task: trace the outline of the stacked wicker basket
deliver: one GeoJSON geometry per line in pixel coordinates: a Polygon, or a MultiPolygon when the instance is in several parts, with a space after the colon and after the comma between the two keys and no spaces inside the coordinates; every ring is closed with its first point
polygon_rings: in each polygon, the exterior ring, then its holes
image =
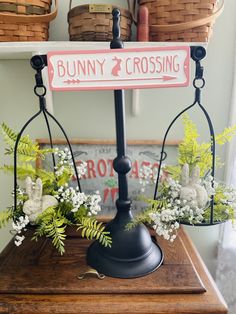
{"type": "MultiPolygon", "coordinates": [[[[72,0],[70,0],[69,10],[68,17],[69,29],[70,41],[110,41],[112,38],[112,16],[111,11],[118,6],[113,5],[95,4],[90,4],[80,5],[72,8],[72,0]]],[[[131,31],[132,17],[130,11],[119,7],[121,14],[121,20],[120,24],[121,30],[121,39],[124,41],[129,41],[131,37],[131,31]]]]}
{"type": "Polygon", "coordinates": [[[216,17],[223,11],[223,3],[218,7],[218,0],[139,0],[140,6],[147,6],[149,13],[149,41],[173,41],[196,42],[207,42],[212,32],[212,27],[216,17]]]}
{"type": "Polygon", "coordinates": [[[56,17],[57,13],[58,5],[57,0],[55,0],[55,8],[53,12],[51,12],[51,4],[52,0],[0,0],[0,41],[43,41],[48,40],[49,22],[56,17]]]}
{"type": "MultiPolygon", "coordinates": [[[[203,42],[208,41],[212,31],[212,27],[216,17],[223,11],[223,4],[218,7],[218,0],[131,0],[127,0],[129,9],[120,9],[121,13],[121,40],[126,41],[131,39],[131,27],[135,10],[135,2],[139,1],[139,5],[147,7],[149,12],[149,29],[150,41],[168,41],[203,42]]],[[[53,12],[50,12],[52,0],[0,0],[0,41],[42,41],[48,39],[49,22],[56,17],[58,4],[58,0],[55,0],[55,8],[53,12]]],[[[110,41],[112,38],[112,21],[111,12],[115,5],[80,5],[72,8],[72,0],[70,0],[68,18],[70,40],[97,41],[110,41]]]]}

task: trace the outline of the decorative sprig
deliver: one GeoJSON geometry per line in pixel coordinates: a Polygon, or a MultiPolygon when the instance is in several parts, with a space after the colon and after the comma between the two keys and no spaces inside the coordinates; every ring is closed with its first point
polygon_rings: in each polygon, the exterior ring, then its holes
{"type": "MultiPolygon", "coordinates": [[[[24,136],[22,136],[18,144],[17,152],[19,157],[19,160],[25,162],[34,161],[38,158],[42,158],[43,159],[45,155],[55,151],[52,149],[40,149],[39,144],[32,141],[28,135],[24,136]]],[[[18,135],[18,133],[14,132],[11,128],[4,123],[2,123],[0,127],[0,130],[3,135],[4,139],[4,140],[8,146],[5,150],[5,155],[10,155],[14,153],[15,142],[16,142],[18,135]]]]}
{"type": "Polygon", "coordinates": [[[66,238],[66,232],[65,234],[66,226],[67,226],[71,224],[66,217],[65,217],[54,207],[50,207],[44,211],[41,215],[39,215],[37,220],[38,224],[36,230],[32,239],[37,241],[39,236],[40,237],[44,236],[52,238],[52,243],[55,247],[60,253],[62,255],[65,251],[64,245],[65,246],[64,242],[66,238]]]}
{"type": "MultiPolygon", "coordinates": [[[[25,178],[29,176],[33,179],[35,179],[36,175],[36,171],[34,167],[29,163],[23,163],[17,167],[17,176],[19,180],[25,180],[25,178]]],[[[2,167],[0,167],[0,170],[2,170],[7,173],[12,173],[13,175],[14,170],[14,166],[10,165],[5,165],[2,167]]]]}
{"type": "MultiPolygon", "coordinates": [[[[163,236],[166,240],[174,241],[179,224],[182,222],[190,224],[206,223],[210,223],[211,215],[211,199],[214,195],[214,223],[223,222],[227,220],[234,220],[236,205],[236,189],[227,186],[221,183],[217,183],[212,176],[212,162],[211,141],[200,143],[198,141],[199,136],[197,128],[194,122],[193,122],[186,113],[183,117],[184,129],[184,136],[183,140],[178,147],[178,161],[177,165],[163,167],[164,172],[168,174],[163,176],[158,187],[158,199],[154,200],[148,199],[145,200],[148,206],[146,210],[137,215],[134,219],[134,221],[126,226],[128,230],[140,223],[144,223],[152,226],[158,235],[163,236]],[[188,173],[183,169],[189,169],[188,173]]],[[[236,126],[227,128],[215,137],[217,144],[222,145],[231,140],[236,133],[236,126]]],[[[153,171],[144,171],[146,182],[153,182],[149,179],[153,176],[153,171]]],[[[216,156],[216,167],[222,165],[218,156],[216,156]]]]}
{"type": "MultiPolygon", "coordinates": [[[[110,247],[112,240],[102,223],[98,223],[94,217],[101,209],[99,203],[101,198],[98,192],[88,195],[79,191],[78,188],[73,188],[69,184],[74,173],[71,152],[66,147],[62,152],[57,149],[41,149],[38,143],[33,142],[27,135],[20,138],[17,150],[18,155],[17,162],[17,180],[25,180],[30,183],[23,188],[17,187],[17,207],[13,206],[8,210],[0,213],[0,228],[6,225],[9,220],[13,218],[12,226],[15,233],[15,245],[20,246],[25,238],[23,234],[26,231],[28,224],[33,223],[36,228],[34,235],[32,239],[37,241],[39,237],[47,237],[51,239],[54,246],[62,255],[65,251],[66,227],[73,225],[82,230],[82,236],[91,239],[96,239],[105,246],[110,247]],[[34,162],[38,159],[44,159],[45,155],[53,152],[55,155],[56,164],[53,172],[40,168],[36,168],[34,162]],[[38,201],[38,198],[44,198],[52,200],[55,206],[51,207],[52,202],[45,202],[48,208],[43,207],[43,201],[38,201]],[[37,192],[37,202],[32,196],[32,191],[37,192]]],[[[11,154],[14,152],[15,142],[19,135],[4,123],[0,127],[0,129],[8,146],[6,150],[6,154],[11,154]]],[[[14,173],[14,166],[10,165],[4,165],[0,169],[8,173],[14,173]]],[[[86,163],[82,163],[77,169],[80,178],[86,171],[86,163]]]]}
{"type": "Polygon", "coordinates": [[[0,228],[4,227],[12,218],[12,211],[9,209],[5,209],[7,210],[0,211],[0,228]]]}
{"type": "Polygon", "coordinates": [[[78,225],[78,229],[76,230],[80,230],[82,231],[81,233],[82,237],[85,237],[89,239],[95,239],[99,241],[100,243],[106,247],[111,247],[112,241],[111,237],[108,235],[111,234],[107,231],[103,231],[105,230],[105,227],[102,222],[98,222],[96,219],[88,217],[83,217],[78,225]]]}
{"type": "Polygon", "coordinates": [[[215,139],[217,144],[222,145],[223,145],[231,140],[236,133],[236,125],[233,125],[235,126],[225,128],[222,133],[218,134],[215,139]]]}
{"type": "MultiPolygon", "coordinates": [[[[186,113],[183,117],[184,129],[184,137],[183,141],[179,144],[178,151],[178,163],[180,167],[187,163],[191,169],[197,165],[200,169],[201,176],[203,176],[208,172],[212,165],[211,142],[206,142],[198,143],[199,136],[196,125],[190,118],[186,113]]],[[[216,144],[222,145],[231,140],[236,133],[236,125],[231,127],[226,128],[219,134],[215,136],[216,144]]],[[[217,155],[216,164],[219,168],[222,164],[219,157],[217,155]]],[[[174,170],[176,168],[170,168],[170,170],[174,170]]]]}

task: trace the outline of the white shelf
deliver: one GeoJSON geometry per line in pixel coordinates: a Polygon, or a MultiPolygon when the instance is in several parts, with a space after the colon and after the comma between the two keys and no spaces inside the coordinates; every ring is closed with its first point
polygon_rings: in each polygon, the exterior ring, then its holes
{"type": "MultiPolygon", "coordinates": [[[[49,41],[47,42],[8,42],[0,43],[0,59],[29,59],[34,54],[45,54],[50,51],[61,50],[81,50],[109,49],[111,43],[107,42],[81,42],[59,41],[49,41]]],[[[207,43],[203,43],[199,42],[197,43],[191,42],[185,43],[187,42],[125,42],[124,45],[125,48],[143,47],[153,47],[176,46],[202,46],[206,48],[207,43]]]]}

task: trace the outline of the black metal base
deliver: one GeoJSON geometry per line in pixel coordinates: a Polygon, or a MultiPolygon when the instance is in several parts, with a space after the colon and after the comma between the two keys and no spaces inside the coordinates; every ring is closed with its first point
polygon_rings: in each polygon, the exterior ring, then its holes
{"type": "Polygon", "coordinates": [[[129,231],[124,230],[127,223],[127,218],[132,219],[131,213],[122,213],[122,217],[117,216],[107,225],[106,230],[110,231],[112,238],[112,248],[106,248],[98,243],[96,240],[88,249],[87,256],[87,260],[88,264],[99,272],[107,276],[119,278],[132,278],[144,276],[156,270],[163,262],[163,254],[161,248],[155,243],[152,240],[148,230],[144,225],[139,225],[129,231]]]}

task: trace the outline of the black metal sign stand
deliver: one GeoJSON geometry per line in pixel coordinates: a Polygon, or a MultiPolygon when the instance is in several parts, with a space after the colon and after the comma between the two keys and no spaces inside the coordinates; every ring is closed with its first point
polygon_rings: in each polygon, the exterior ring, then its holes
{"type": "MultiPolygon", "coordinates": [[[[116,216],[107,226],[106,230],[110,232],[112,239],[112,247],[108,248],[101,246],[98,242],[94,242],[89,248],[87,257],[89,265],[93,267],[98,271],[106,275],[113,277],[126,278],[130,278],[142,276],[152,272],[160,266],[163,260],[163,254],[159,246],[152,242],[150,235],[147,229],[144,225],[140,225],[134,228],[130,231],[126,231],[126,225],[132,221],[131,205],[131,201],[128,197],[128,191],[127,174],[131,169],[131,161],[126,155],[125,117],[124,102],[124,90],[115,90],[114,93],[115,108],[116,130],[117,156],[113,163],[114,170],[118,173],[119,197],[116,202],[117,212],[116,216]]],[[[120,38],[120,11],[114,8],[113,13],[113,39],[110,45],[111,49],[119,49],[123,48],[123,44],[120,38]]]]}
{"type": "MultiPolygon", "coordinates": [[[[117,157],[113,161],[114,170],[118,173],[119,196],[116,202],[117,213],[114,219],[106,225],[106,230],[110,232],[112,239],[112,248],[102,246],[96,241],[88,248],[87,259],[88,264],[94,268],[99,272],[112,277],[127,278],[131,278],[143,276],[152,272],[162,264],[163,260],[163,254],[161,249],[158,244],[153,242],[147,228],[143,225],[139,225],[127,232],[126,225],[132,221],[133,217],[131,211],[132,203],[128,196],[128,184],[127,175],[131,168],[131,161],[126,155],[125,115],[124,90],[114,90],[116,129],[117,157]]],[[[80,184],[72,151],[68,138],[64,130],[58,121],[47,110],[45,104],[46,87],[43,85],[41,72],[44,66],[47,66],[47,59],[45,55],[35,56],[31,59],[31,65],[36,71],[36,85],[34,90],[35,94],[39,97],[40,111],[29,120],[27,122],[21,130],[17,139],[14,154],[14,161],[15,169],[14,173],[15,207],[17,202],[16,196],[17,180],[17,146],[21,136],[25,129],[39,114],[43,113],[44,115],[48,130],[51,146],[53,146],[50,128],[47,116],[53,119],[59,127],[65,136],[72,154],[73,162],[78,183],[79,191],[81,192],[80,184]]],[[[194,103],[188,107],[176,117],[168,128],[163,142],[161,156],[163,156],[166,137],[171,126],[180,115],[194,105],[199,104],[207,119],[210,130],[211,138],[212,142],[211,147],[213,157],[212,170],[212,174],[214,177],[214,164],[215,160],[214,141],[214,131],[209,117],[206,111],[200,102],[200,90],[204,86],[205,82],[202,76],[203,70],[199,61],[205,57],[205,49],[202,47],[191,47],[191,56],[196,64],[196,69],[195,78],[193,84],[196,90],[194,103]],[[200,88],[196,85],[200,79],[200,88]]],[[[123,49],[123,44],[120,38],[120,11],[114,8],[113,13],[113,39],[110,45],[111,49],[123,49]]],[[[214,224],[213,217],[213,204],[214,200],[212,197],[211,208],[211,219],[210,224],[214,224]]],[[[160,167],[159,169],[154,198],[156,200],[158,183],[160,172],[160,167]]]]}

